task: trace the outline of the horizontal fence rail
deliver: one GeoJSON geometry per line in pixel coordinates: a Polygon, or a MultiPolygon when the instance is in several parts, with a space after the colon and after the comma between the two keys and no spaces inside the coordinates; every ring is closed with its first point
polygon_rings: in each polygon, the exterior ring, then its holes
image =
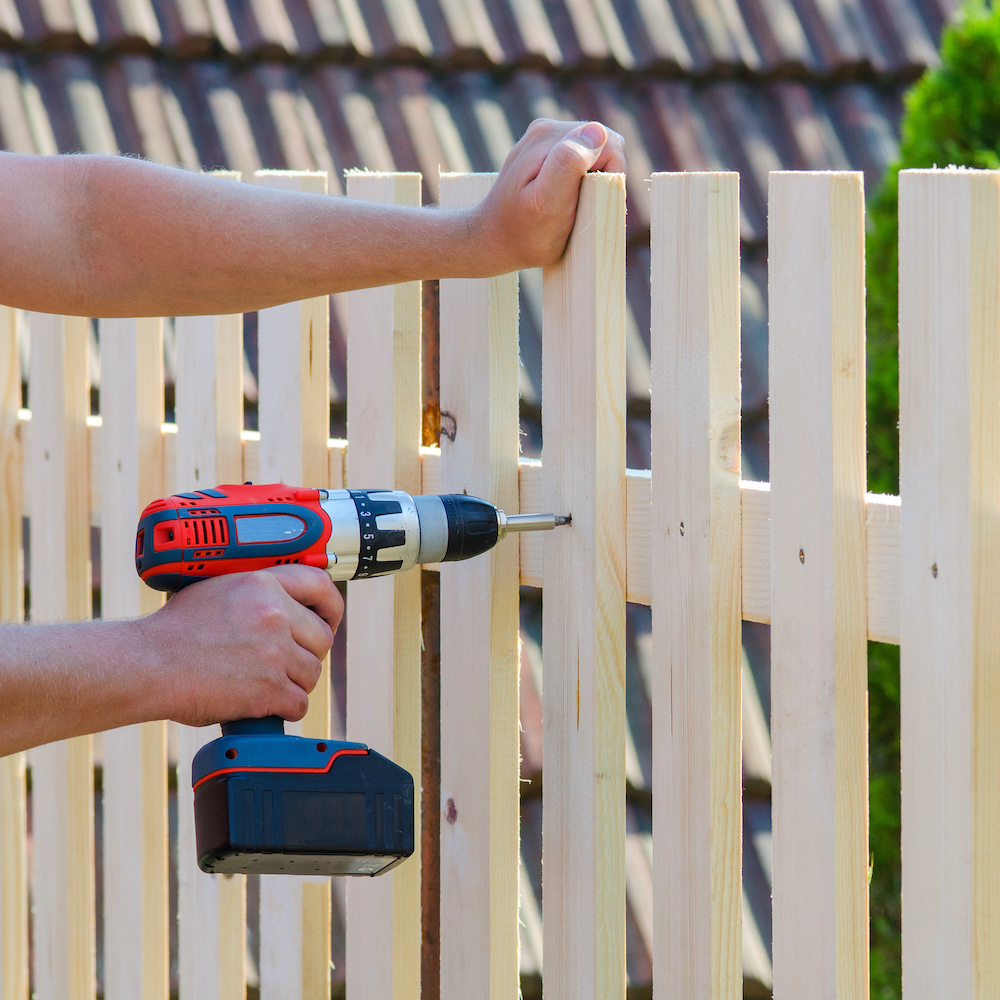
{"type": "MultiPolygon", "coordinates": [[[[163,424],[162,320],[99,320],[100,414],[89,414],[90,321],[0,309],[0,621],[23,620],[27,518],[32,621],[90,617],[90,531],[100,528],[104,617],[136,616],[159,602],[134,576],[132,549],[138,510],[160,494],[243,480],[482,494],[506,509],[572,513],[572,528],[502,544],[487,558],[441,569],[441,774],[439,820],[441,997],[514,998],[518,985],[518,584],[543,588],[543,974],[548,998],[625,998],[625,601],[652,606],[654,988],[658,995],[732,1000],[742,994],[741,621],[771,623],[774,866],[773,977],[778,1000],[868,994],[866,639],[901,645],[903,829],[904,997],[986,998],[1000,994],[1000,480],[1000,171],[904,171],[900,181],[901,497],[865,493],[864,208],[860,174],[773,174],[769,203],[770,483],[740,481],[739,181],[735,173],[659,174],[652,177],[651,470],[624,469],[624,182],[618,175],[586,177],[568,254],[544,274],[543,459],[522,459],[518,440],[517,275],[440,283],[440,400],[451,421],[441,447],[422,448],[420,284],[351,293],[348,306],[348,440],[329,440],[329,313],[323,297],[259,313],[259,433],[243,431],[241,316],[176,320],[176,423],[163,424]],[[21,409],[25,369],[31,410],[21,409]]],[[[170,993],[168,856],[177,853],[179,997],[232,1000],[245,994],[248,899],[243,877],[204,876],[195,867],[189,772],[192,755],[214,732],[154,723],[35,749],[0,760],[0,1000],[95,996],[98,890],[102,896],[103,996],[165,1000],[170,993]],[[168,851],[168,769],[177,768],[177,843],[168,851]],[[94,758],[102,764],[102,859],[97,859],[94,758]]],[[[420,775],[421,596],[417,573],[349,586],[346,730],[420,775]]],[[[388,875],[346,886],[347,996],[405,999],[421,994],[421,856],[388,875]]],[[[328,879],[260,878],[259,990],[265,1000],[330,997],[331,921],[345,894],[328,879]]],[[[349,176],[348,197],[419,205],[419,174],[349,176]]],[[[442,204],[473,205],[493,182],[487,174],[442,177],[442,204]]],[[[325,672],[300,731],[318,739],[331,733],[331,687],[325,672]]],[[[325,193],[325,175],[261,172],[247,182],[325,193]]]]}

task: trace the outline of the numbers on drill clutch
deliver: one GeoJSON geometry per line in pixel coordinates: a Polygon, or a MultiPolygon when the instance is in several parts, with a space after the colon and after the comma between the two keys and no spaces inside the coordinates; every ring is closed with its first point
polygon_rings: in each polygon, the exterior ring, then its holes
{"type": "Polygon", "coordinates": [[[405,531],[394,529],[379,529],[376,518],[385,515],[402,514],[402,506],[398,500],[373,499],[368,491],[350,491],[357,508],[361,541],[358,570],[354,579],[369,578],[395,572],[401,568],[403,560],[379,560],[380,550],[403,546],[405,542],[405,531]]]}

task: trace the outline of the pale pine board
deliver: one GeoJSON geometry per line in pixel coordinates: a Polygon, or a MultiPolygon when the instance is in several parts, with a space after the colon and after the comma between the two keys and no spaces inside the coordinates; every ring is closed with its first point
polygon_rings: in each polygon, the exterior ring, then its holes
{"type": "MultiPolygon", "coordinates": [[[[26,490],[34,499],[31,510],[31,566],[32,617],[34,621],[87,620],[91,612],[86,419],[89,408],[87,377],[87,320],[34,314],[30,317],[31,353],[28,390],[33,404],[32,439],[27,458],[26,490]]],[[[33,749],[29,756],[33,786],[33,906],[34,990],[38,996],[67,997],[76,1000],[92,997],[95,987],[95,916],[92,739],[86,736],[33,749]]]]}
{"type": "MultiPolygon", "coordinates": [[[[399,489],[419,494],[422,409],[420,355],[421,333],[421,293],[418,281],[405,284],[350,292],[348,310],[348,438],[347,485],[354,489],[399,489]]],[[[419,572],[360,581],[349,586],[347,642],[347,739],[364,742],[408,770],[415,778],[415,824],[420,825],[421,719],[420,668],[421,614],[419,572]]],[[[402,1000],[419,997],[421,949],[420,839],[417,833],[414,855],[388,874],[376,878],[351,880],[347,887],[347,996],[402,1000]]],[[[381,203],[420,205],[420,174],[350,173],[347,179],[348,196],[381,203]]]]}
{"type": "MultiPolygon", "coordinates": [[[[323,295],[312,299],[263,309],[258,313],[260,465],[260,482],[283,482],[294,487],[317,488],[328,479],[329,367],[329,300],[323,295]]],[[[261,1000],[282,1000],[301,997],[305,1000],[325,1000],[329,997],[331,905],[329,878],[311,879],[267,875],[260,878],[261,1000]]],[[[330,734],[330,680],[328,659],[310,701],[308,713],[300,725],[286,726],[286,730],[325,740],[330,734]]],[[[258,171],[253,178],[257,185],[320,194],[328,191],[325,173],[258,171]]]]}
{"type": "MultiPolygon", "coordinates": [[[[867,626],[868,640],[899,645],[900,627],[900,502],[897,496],[867,493],[865,501],[867,626]]],[[[771,535],[771,499],[770,484],[744,481],[741,485],[742,529],[742,615],[744,620],[768,624],[771,620],[770,565],[771,535]]]]}
{"type": "Polygon", "coordinates": [[[946,995],[961,1000],[994,996],[1000,992],[1000,718],[1000,617],[1000,578],[996,572],[1000,555],[1000,339],[1000,172],[950,171],[904,171],[900,176],[900,304],[901,678],[903,985],[908,1000],[946,995]]]}
{"type": "MultiPolygon", "coordinates": [[[[103,737],[105,993],[109,1000],[165,1000],[169,992],[168,941],[168,868],[166,723],[152,722],[109,731],[103,737]]],[[[134,560],[136,523],[144,505],[163,495],[162,425],[163,421],[162,320],[117,319],[100,321],[102,442],[100,454],[100,476],[105,515],[101,535],[102,575],[102,614],[105,619],[130,618],[154,611],[162,604],[162,595],[143,585],[136,574],[134,560]]]]}
{"type": "Polygon", "coordinates": [[[653,676],[653,833],[654,987],[691,1000],[735,1000],[742,995],[742,856],[740,526],[740,336],[739,193],[737,173],[655,174],[652,180],[652,297],[651,362],[652,520],[650,536],[653,661],[659,665],[653,676]]]}
{"type": "MultiPolygon", "coordinates": [[[[242,355],[242,315],[211,317],[180,317],[176,319],[177,357],[176,394],[177,427],[174,463],[179,490],[186,492],[243,481],[241,432],[243,420],[242,355]]],[[[245,994],[246,879],[242,876],[205,875],[197,866],[191,772],[192,759],[200,747],[220,734],[218,728],[177,727],[178,889],[178,943],[179,989],[181,1000],[242,1000],[245,994]]]]}
{"type": "Polygon", "coordinates": [[[775,999],[865,997],[868,988],[867,695],[865,515],[865,395],[863,189],[860,174],[772,174],[769,195],[770,390],[772,723],[774,876],[773,880],[774,990],[775,999]]]}
{"type": "MultiPolygon", "coordinates": [[[[28,917],[26,755],[19,753],[0,759],[0,999],[5,1000],[27,1000],[29,987],[28,958],[28,917]]],[[[0,306],[0,622],[17,622],[23,619],[22,497],[23,493],[22,451],[18,416],[21,400],[21,375],[18,337],[21,315],[17,310],[0,306]]]]}
{"type": "Polygon", "coordinates": [[[625,993],[624,667],[625,663],[625,294],[624,177],[595,173],[582,181],[575,229],[563,258],[543,273],[543,468],[549,509],[573,515],[573,526],[549,533],[544,544],[543,660],[544,678],[543,712],[545,792],[543,806],[543,894],[544,976],[547,1000],[611,1000],[625,993]]]}
{"type": "MultiPolygon", "coordinates": [[[[501,1000],[516,996],[518,988],[519,737],[518,728],[518,541],[511,536],[484,558],[441,566],[440,668],[441,672],[441,855],[440,927],[441,993],[443,1000],[463,1000],[470,995],[501,1000]]],[[[518,310],[517,273],[490,279],[449,279],[440,284],[440,406],[455,420],[455,439],[442,438],[440,491],[484,497],[511,514],[518,510],[518,310]]],[[[442,208],[474,207],[490,190],[494,175],[445,175],[440,178],[442,208]]]]}

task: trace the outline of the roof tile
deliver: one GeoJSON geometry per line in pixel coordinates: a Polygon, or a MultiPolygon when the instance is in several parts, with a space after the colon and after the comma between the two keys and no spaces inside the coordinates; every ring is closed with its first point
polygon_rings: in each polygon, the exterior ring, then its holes
{"type": "Polygon", "coordinates": [[[24,38],[24,28],[14,0],[0,0],[0,44],[7,45],[20,43],[24,38]]]}
{"type": "Polygon", "coordinates": [[[845,170],[850,168],[850,162],[823,105],[817,101],[815,93],[800,83],[788,83],[780,86],[769,86],[766,92],[767,104],[772,116],[774,135],[788,141],[788,150],[780,153],[783,164],[793,169],[812,170],[845,170]]]}
{"type": "Polygon", "coordinates": [[[857,0],[795,0],[800,16],[818,55],[822,69],[844,73],[881,72],[889,68],[888,54],[881,48],[879,36],[862,4],[857,0]]]}
{"type": "Polygon", "coordinates": [[[761,58],[761,69],[771,72],[791,73],[809,71],[817,68],[817,58],[792,0],[741,0],[741,10],[761,58]]]}
{"type": "Polygon", "coordinates": [[[415,0],[368,0],[360,6],[372,42],[373,56],[380,59],[429,58],[433,55],[433,45],[415,0]]]}
{"type": "Polygon", "coordinates": [[[240,171],[246,176],[259,169],[278,165],[277,159],[261,157],[261,145],[266,146],[272,158],[277,148],[272,136],[262,136],[260,142],[255,135],[240,90],[236,87],[228,69],[221,64],[197,63],[182,68],[180,76],[188,83],[187,94],[194,99],[207,150],[211,158],[206,161],[203,154],[202,164],[211,168],[227,168],[240,171]]]}
{"type": "Polygon", "coordinates": [[[119,52],[137,51],[148,52],[156,49],[162,44],[163,38],[151,0],[91,0],[102,47],[114,49],[119,52]]]}
{"type": "Polygon", "coordinates": [[[453,67],[496,65],[504,62],[505,56],[491,20],[482,0],[418,0],[424,23],[432,42],[435,59],[453,67]]]}
{"type": "Polygon", "coordinates": [[[26,42],[55,50],[77,49],[98,44],[99,36],[96,22],[90,0],[20,0],[16,0],[26,42]]]}
{"type": "Polygon", "coordinates": [[[338,4],[337,0],[285,0],[285,8],[296,38],[296,51],[304,57],[342,58],[369,57],[372,49],[370,36],[356,4],[350,1],[338,4]]]}
{"type": "Polygon", "coordinates": [[[21,74],[16,64],[15,57],[8,53],[0,53],[0,145],[5,149],[20,153],[34,153],[38,151],[22,93],[21,74]]]}
{"type": "Polygon", "coordinates": [[[694,59],[671,3],[666,0],[632,0],[625,2],[619,1],[616,5],[623,30],[628,38],[635,56],[636,68],[664,70],[679,73],[690,71],[694,65],[694,59]]]}
{"type": "Polygon", "coordinates": [[[545,7],[555,37],[559,40],[563,53],[564,65],[591,71],[613,69],[617,66],[632,69],[636,61],[625,33],[610,0],[546,0],[545,7]]]}
{"type": "Polygon", "coordinates": [[[227,10],[238,40],[238,50],[243,57],[255,60],[283,59],[299,54],[299,45],[284,0],[227,0],[227,10]]]}
{"type": "Polygon", "coordinates": [[[161,32],[163,50],[174,58],[204,58],[216,53],[222,48],[205,0],[152,0],[161,32]]]}
{"type": "Polygon", "coordinates": [[[498,40],[504,51],[504,62],[524,68],[544,68],[561,66],[564,61],[562,49],[558,38],[540,0],[484,0],[498,40]]]}
{"type": "Polygon", "coordinates": [[[390,171],[398,169],[372,94],[369,78],[352,69],[322,67],[310,78],[316,85],[314,104],[329,140],[338,142],[338,147],[332,150],[335,160],[341,164],[341,170],[358,167],[379,171],[390,171]],[[339,148],[339,141],[344,141],[344,146],[339,148]],[[320,95],[326,95],[327,100],[323,101],[320,95]]]}

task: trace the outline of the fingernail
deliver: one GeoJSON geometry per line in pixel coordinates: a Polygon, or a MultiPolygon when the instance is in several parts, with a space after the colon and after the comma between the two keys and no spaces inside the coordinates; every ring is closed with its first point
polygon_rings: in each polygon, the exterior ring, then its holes
{"type": "Polygon", "coordinates": [[[605,131],[600,125],[594,124],[589,124],[581,130],[580,137],[584,143],[593,149],[598,149],[606,142],[606,135],[605,131]]]}

